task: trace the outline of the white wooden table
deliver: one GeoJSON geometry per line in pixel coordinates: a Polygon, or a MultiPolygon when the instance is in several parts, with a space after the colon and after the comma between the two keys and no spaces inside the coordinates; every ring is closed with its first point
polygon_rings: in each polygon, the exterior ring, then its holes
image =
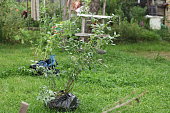
{"type": "Polygon", "coordinates": [[[101,19],[110,19],[113,17],[111,16],[95,15],[85,14],[84,14],[78,14],[76,15],[82,18],[81,32],[82,33],[76,33],[75,36],[79,36],[80,37],[82,41],[84,41],[84,37],[90,37],[92,35],[94,34],[86,33],[85,32],[85,28],[86,18],[90,18],[88,17],[92,18],[101,19]]]}

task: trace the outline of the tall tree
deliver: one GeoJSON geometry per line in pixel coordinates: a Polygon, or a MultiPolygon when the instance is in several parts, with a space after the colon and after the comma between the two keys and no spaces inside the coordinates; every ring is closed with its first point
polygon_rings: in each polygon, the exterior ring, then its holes
{"type": "Polygon", "coordinates": [[[98,14],[98,12],[100,8],[100,0],[91,0],[90,7],[90,12],[94,14],[98,14]]]}
{"type": "Polygon", "coordinates": [[[63,0],[59,2],[63,2],[61,3],[63,7],[63,14],[62,18],[63,20],[67,20],[67,0],[63,0]]]}

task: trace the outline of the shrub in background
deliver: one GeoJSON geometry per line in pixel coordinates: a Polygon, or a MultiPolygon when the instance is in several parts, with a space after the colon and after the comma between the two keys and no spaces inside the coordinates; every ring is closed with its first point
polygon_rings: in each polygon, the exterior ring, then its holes
{"type": "MultiPolygon", "coordinates": [[[[2,24],[3,24],[0,19],[0,39],[3,39],[2,38],[2,24]]],[[[3,40],[0,40],[1,41],[3,40]]]]}
{"type": "Polygon", "coordinates": [[[1,40],[13,41],[15,40],[14,37],[15,36],[18,34],[19,30],[19,28],[22,28],[26,26],[26,20],[24,20],[21,16],[21,14],[24,8],[24,6],[20,5],[16,2],[12,0],[3,0],[1,1],[0,2],[0,28],[1,36],[1,40]]]}
{"type": "Polygon", "coordinates": [[[107,4],[106,11],[109,15],[114,14],[121,16],[121,18],[127,18],[130,22],[131,17],[130,12],[132,10],[130,10],[133,6],[134,8],[134,6],[136,2],[136,0],[107,0],[107,4]]]}
{"type": "Polygon", "coordinates": [[[161,36],[162,40],[169,41],[170,41],[170,30],[167,28],[162,28],[162,29],[157,31],[157,33],[161,36]]]}
{"type": "Polygon", "coordinates": [[[131,20],[133,18],[137,23],[141,23],[140,22],[145,20],[146,10],[146,8],[143,8],[138,6],[134,6],[130,11],[131,20]]]}
{"type": "Polygon", "coordinates": [[[142,40],[144,41],[148,41],[161,40],[161,36],[157,33],[154,31],[146,29],[142,29],[140,35],[142,40]]]}
{"type": "Polygon", "coordinates": [[[133,22],[129,23],[129,22],[125,20],[126,21],[122,21],[120,24],[120,25],[113,26],[113,29],[119,33],[120,34],[120,38],[117,40],[122,41],[138,42],[141,41],[150,41],[159,40],[161,39],[160,35],[155,32],[151,30],[149,30],[139,26],[138,24],[133,22]]]}
{"type": "Polygon", "coordinates": [[[37,42],[39,38],[40,39],[41,38],[40,31],[35,31],[24,29],[20,29],[18,30],[19,32],[15,37],[14,35],[14,39],[18,42],[22,44],[32,44],[37,42]]]}

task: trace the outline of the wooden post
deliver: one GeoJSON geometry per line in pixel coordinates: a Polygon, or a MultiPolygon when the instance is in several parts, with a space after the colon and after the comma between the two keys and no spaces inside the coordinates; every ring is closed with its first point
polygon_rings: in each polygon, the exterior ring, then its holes
{"type": "Polygon", "coordinates": [[[86,22],[84,17],[82,17],[82,25],[81,32],[84,33],[85,33],[85,22],[86,22]]]}
{"type": "Polygon", "coordinates": [[[28,108],[29,104],[25,102],[22,102],[21,105],[19,113],[26,113],[28,108]]]}
{"type": "MultiPolygon", "coordinates": [[[[81,33],[85,33],[85,23],[86,21],[84,17],[82,17],[82,22],[81,33]]],[[[81,39],[84,43],[85,40],[84,37],[80,37],[80,41],[81,39]]]]}
{"type": "MultiPolygon", "coordinates": [[[[103,7],[103,15],[105,15],[106,11],[105,12],[106,8],[106,0],[104,0],[103,7]]],[[[105,22],[103,18],[102,21],[103,25],[105,22]]]]}

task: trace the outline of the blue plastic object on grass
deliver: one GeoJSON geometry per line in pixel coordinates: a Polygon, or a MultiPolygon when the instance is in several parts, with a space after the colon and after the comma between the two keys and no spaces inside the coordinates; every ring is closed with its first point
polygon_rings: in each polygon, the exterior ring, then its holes
{"type": "Polygon", "coordinates": [[[55,58],[56,55],[50,55],[50,58],[46,60],[41,60],[37,63],[30,66],[30,68],[35,69],[37,72],[37,74],[42,75],[42,71],[41,73],[38,69],[38,67],[46,67],[43,69],[47,71],[50,70],[54,70],[54,74],[58,74],[59,72],[59,70],[54,67],[57,67],[58,64],[55,58]]]}
{"type": "Polygon", "coordinates": [[[46,64],[49,66],[47,67],[54,66],[56,62],[55,57],[57,55],[50,55],[50,59],[48,60],[50,60],[50,64],[46,64]]]}
{"type": "Polygon", "coordinates": [[[40,66],[47,67],[49,65],[44,61],[39,61],[37,64],[40,66]]]}

